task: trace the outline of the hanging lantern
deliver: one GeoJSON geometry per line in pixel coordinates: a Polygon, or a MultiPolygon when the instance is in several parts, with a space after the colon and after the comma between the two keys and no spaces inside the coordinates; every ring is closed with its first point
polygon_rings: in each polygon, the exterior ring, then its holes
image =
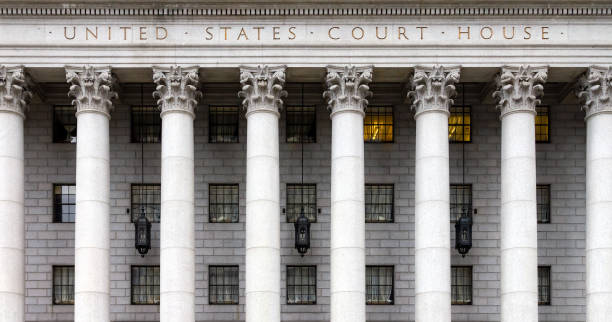
{"type": "Polygon", "coordinates": [[[472,246],[472,219],[467,208],[464,208],[461,217],[456,221],[455,226],[456,234],[455,243],[455,247],[462,256],[463,258],[468,253],[472,246]]]}
{"type": "Polygon", "coordinates": [[[294,224],[295,230],[295,247],[302,256],[305,254],[310,247],[310,223],[308,219],[304,213],[304,209],[302,208],[300,215],[294,224]]]}
{"type": "Polygon", "coordinates": [[[142,207],[140,214],[135,223],[135,247],[143,258],[145,254],[146,254],[151,247],[151,223],[146,216],[146,212],[144,207],[142,207]]]}

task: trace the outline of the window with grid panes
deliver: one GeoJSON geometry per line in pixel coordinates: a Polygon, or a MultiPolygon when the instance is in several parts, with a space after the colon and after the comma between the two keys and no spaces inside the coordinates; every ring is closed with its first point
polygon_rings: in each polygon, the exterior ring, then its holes
{"type": "Polygon", "coordinates": [[[366,304],[373,305],[390,305],[394,303],[394,266],[366,266],[366,304]]]}
{"type": "Polygon", "coordinates": [[[549,136],[549,106],[537,106],[536,111],[537,113],[535,119],[536,142],[541,142],[545,143],[550,141],[549,136]]]}
{"type": "Polygon", "coordinates": [[[449,125],[448,123],[449,137],[449,142],[471,142],[471,106],[453,106],[450,108],[449,125]]]}
{"type": "Polygon", "coordinates": [[[316,111],[315,106],[286,106],[286,141],[289,143],[312,143],[316,142],[316,111]]]}
{"type": "Polygon", "coordinates": [[[146,106],[131,106],[131,141],[134,143],[157,143],[161,142],[161,118],[156,106],[144,105],[146,106]]]}
{"type": "Polygon", "coordinates": [[[74,266],[53,266],[53,305],[70,305],[74,304],[74,266]]]}
{"type": "Polygon", "coordinates": [[[287,304],[316,304],[316,266],[287,266],[287,304]]]}
{"type": "Polygon", "coordinates": [[[550,266],[538,266],[538,305],[551,305],[551,270],[550,266]]]}
{"type": "Polygon", "coordinates": [[[142,206],[144,207],[147,218],[151,222],[160,222],[160,205],[161,193],[159,184],[132,184],[131,189],[131,212],[132,222],[135,222],[140,214],[142,206]]]}
{"type": "Polygon", "coordinates": [[[393,222],[394,218],[393,214],[394,206],[394,184],[366,184],[365,189],[365,214],[366,222],[370,223],[393,222]]]}
{"type": "Polygon", "coordinates": [[[209,106],[209,143],[234,143],[238,142],[239,130],[239,110],[238,106],[209,106]]]}
{"type": "Polygon", "coordinates": [[[457,221],[462,215],[463,211],[467,210],[468,216],[472,214],[472,184],[451,184],[450,189],[450,212],[451,222],[457,221]]]}
{"type": "Polygon", "coordinates": [[[317,221],[316,184],[287,184],[286,189],[287,196],[286,201],[286,210],[287,222],[295,222],[301,213],[302,208],[304,209],[304,213],[311,223],[317,221]]]}
{"type": "Polygon", "coordinates": [[[236,223],[239,219],[239,186],[236,184],[209,184],[209,222],[214,223],[236,223]]]}
{"type": "Polygon", "coordinates": [[[366,113],[364,120],[364,141],[377,143],[386,142],[393,142],[393,106],[367,106],[366,113]]]}
{"type": "Polygon", "coordinates": [[[209,304],[239,304],[239,266],[209,266],[209,304]]]}
{"type": "Polygon", "coordinates": [[[160,301],[160,266],[131,266],[131,303],[138,305],[159,305],[160,301]]]}
{"type": "Polygon", "coordinates": [[[77,122],[75,114],[75,107],[71,105],[58,105],[53,107],[53,143],[76,143],[77,135],[77,122]]]}
{"type": "Polygon", "coordinates": [[[550,185],[537,185],[537,215],[538,223],[550,223],[550,185]]]}
{"type": "Polygon", "coordinates": [[[76,191],[76,186],[67,184],[55,184],[53,187],[53,222],[62,223],[75,222],[76,191]]]}
{"type": "Polygon", "coordinates": [[[455,305],[467,305],[472,304],[472,266],[452,266],[451,271],[451,303],[455,305]]]}

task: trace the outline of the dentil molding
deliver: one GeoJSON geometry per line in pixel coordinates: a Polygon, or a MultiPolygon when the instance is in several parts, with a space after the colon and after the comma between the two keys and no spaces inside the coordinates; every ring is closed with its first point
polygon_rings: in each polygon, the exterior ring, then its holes
{"type": "Polygon", "coordinates": [[[25,74],[23,66],[8,67],[0,64],[0,111],[7,112],[13,112],[25,118],[25,114],[27,110],[32,94],[27,85],[27,75],[25,74]]]}
{"type": "Polygon", "coordinates": [[[157,86],[153,94],[161,111],[161,115],[169,111],[176,111],[188,113],[195,118],[195,109],[202,94],[199,89],[199,81],[198,66],[183,67],[179,66],[161,67],[153,66],[153,80],[157,86]]]}
{"type": "Polygon", "coordinates": [[[415,66],[415,71],[411,81],[411,85],[412,91],[408,92],[408,97],[413,99],[412,107],[415,112],[415,117],[424,112],[433,111],[441,111],[448,114],[450,106],[453,104],[453,99],[456,94],[455,83],[459,82],[460,74],[460,66],[445,66],[435,65],[430,67],[424,66],[415,66]]]}
{"type": "Polygon", "coordinates": [[[496,78],[497,90],[493,93],[493,97],[499,99],[497,107],[501,113],[500,119],[509,113],[518,112],[527,112],[536,113],[536,105],[540,103],[539,97],[543,94],[543,85],[547,79],[548,66],[537,66],[521,65],[519,66],[503,66],[501,71],[496,78]]]}
{"type": "Polygon", "coordinates": [[[259,66],[255,67],[245,66],[240,66],[240,81],[242,88],[238,95],[239,97],[243,98],[242,104],[246,111],[247,116],[251,113],[257,111],[266,111],[274,113],[278,115],[283,106],[283,100],[281,100],[289,94],[283,89],[285,82],[285,74],[286,66],[259,66]]]}
{"type": "Polygon", "coordinates": [[[111,90],[114,81],[111,72],[111,67],[101,67],[85,66],[81,67],[73,66],[66,66],[66,77],[67,81],[70,85],[69,96],[74,98],[72,103],[76,108],[76,114],[87,111],[101,113],[110,118],[110,114],[113,108],[112,99],[117,98],[117,93],[111,90]]]}
{"type": "Polygon", "coordinates": [[[332,117],[336,113],[346,111],[356,111],[364,114],[368,103],[367,98],[372,95],[368,84],[372,82],[372,76],[373,66],[361,66],[361,67],[346,65],[348,66],[328,66],[326,80],[327,90],[322,94],[326,100],[332,117]]]}
{"type": "Polygon", "coordinates": [[[586,112],[585,120],[594,115],[602,113],[612,113],[612,66],[594,66],[596,65],[590,67],[581,77],[578,84],[579,88],[578,96],[582,99],[583,103],[582,109],[586,112]]]}

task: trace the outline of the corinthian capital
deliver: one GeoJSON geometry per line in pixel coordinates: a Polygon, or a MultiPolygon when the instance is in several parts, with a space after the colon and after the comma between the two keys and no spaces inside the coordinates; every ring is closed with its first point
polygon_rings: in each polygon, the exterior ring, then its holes
{"type": "Polygon", "coordinates": [[[424,112],[431,111],[441,111],[449,114],[449,109],[453,102],[453,98],[456,94],[455,83],[459,81],[460,75],[460,66],[450,66],[446,67],[437,65],[431,67],[421,66],[415,66],[415,72],[411,81],[411,85],[412,91],[408,92],[408,97],[413,97],[413,103],[412,107],[415,112],[415,117],[424,112]]]}
{"type": "Polygon", "coordinates": [[[22,66],[8,67],[0,65],[0,111],[6,111],[16,113],[25,118],[25,113],[32,95],[31,91],[28,88],[26,79],[26,75],[22,66]]]}
{"type": "Polygon", "coordinates": [[[612,100],[610,96],[612,92],[612,66],[590,66],[587,72],[580,77],[578,86],[579,88],[578,96],[582,100],[583,104],[582,108],[586,113],[585,119],[596,114],[603,113],[612,113],[612,100]]]}
{"type": "Polygon", "coordinates": [[[161,111],[161,115],[169,111],[177,111],[187,113],[195,117],[195,109],[202,94],[199,90],[199,81],[198,66],[185,67],[177,66],[172,66],[168,68],[158,67],[153,67],[153,79],[157,86],[153,96],[157,101],[158,106],[161,111]]]}
{"type": "Polygon", "coordinates": [[[243,107],[247,110],[247,115],[255,111],[268,111],[278,114],[283,105],[283,98],[287,96],[287,92],[283,88],[285,81],[285,74],[286,66],[273,66],[275,67],[261,66],[254,67],[244,66],[240,66],[240,81],[242,89],[238,94],[239,97],[244,98],[242,102],[243,107]]]}
{"type": "Polygon", "coordinates": [[[338,112],[350,110],[359,112],[363,114],[368,103],[367,98],[372,95],[368,85],[372,80],[372,66],[367,66],[359,67],[346,65],[348,66],[327,66],[327,73],[326,82],[328,89],[324,92],[323,96],[327,101],[329,109],[332,115],[338,112]]]}
{"type": "Polygon", "coordinates": [[[117,98],[117,93],[111,90],[114,81],[112,76],[110,67],[98,67],[86,66],[80,67],[66,66],[66,77],[67,81],[70,85],[70,89],[68,95],[74,98],[71,104],[75,105],[77,114],[85,111],[98,112],[110,117],[110,113],[113,108],[112,99],[117,98]]]}
{"type": "Polygon", "coordinates": [[[502,118],[509,113],[525,111],[536,113],[536,105],[540,103],[539,97],[543,94],[543,85],[547,79],[548,66],[529,66],[522,65],[520,66],[503,66],[501,72],[497,77],[497,91],[493,92],[493,97],[499,99],[497,107],[500,109],[502,118]]]}

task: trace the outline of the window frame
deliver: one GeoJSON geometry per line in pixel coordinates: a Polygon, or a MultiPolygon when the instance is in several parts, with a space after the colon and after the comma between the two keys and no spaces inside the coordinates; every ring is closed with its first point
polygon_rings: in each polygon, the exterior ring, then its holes
{"type": "Polygon", "coordinates": [[[537,213],[537,224],[551,224],[552,210],[551,188],[551,184],[537,184],[536,189],[537,197],[536,195],[537,213]],[[540,198],[540,192],[546,188],[547,198],[547,204],[540,203],[539,196],[540,198]],[[547,206],[547,216],[546,220],[541,220],[542,218],[540,215],[540,206],[547,206]]]}
{"type": "MultiPolygon", "coordinates": [[[[396,110],[395,105],[390,104],[386,104],[376,105],[372,104],[366,108],[363,120],[364,143],[373,144],[386,144],[395,143],[395,137],[396,123],[395,112],[396,110]],[[392,131],[391,136],[391,140],[387,141],[380,141],[366,140],[365,137],[366,119],[369,111],[372,107],[383,108],[391,108],[391,114],[392,120],[391,124],[384,124],[381,126],[390,126],[392,131]]],[[[371,127],[375,124],[370,124],[371,127]]],[[[380,113],[377,114],[380,116],[380,113]]]]}
{"type": "MultiPolygon", "coordinates": [[[[240,269],[239,265],[229,264],[231,265],[208,265],[208,305],[240,305],[240,269]],[[211,283],[211,276],[212,268],[221,268],[225,269],[230,268],[236,268],[237,280],[236,278],[237,285],[228,285],[232,287],[236,287],[236,302],[229,303],[225,302],[224,303],[218,302],[213,302],[211,294],[213,287],[211,283]]],[[[226,284],[220,285],[214,284],[215,287],[222,287],[226,284]]]]}
{"type": "Polygon", "coordinates": [[[57,108],[72,108],[73,110],[72,116],[74,117],[74,123],[75,129],[78,134],[78,126],[77,128],[78,122],[76,116],[76,108],[71,104],[55,104],[52,108],[52,143],[65,144],[76,144],[76,142],[67,142],[64,137],[61,141],[57,138],[56,137],[55,128],[57,120],[56,111],[57,108]]]}
{"type": "MultiPolygon", "coordinates": [[[[132,183],[130,187],[130,209],[131,213],[130,215],[130,219],[132,223],[135,223],[139,214],[139,212],[138,213],[134,213],[134,188],[140,186],[155,186],[159,187],[160,197],[160,203],[158,204],[159,212],[159,220],[152,220],[149,222],[154,223],[160,223],[161,221],[161,184],[155,183],[132,183]]],[[[138,207],[138,211],[140,211],[140,207],[138,207]]],[[[147,202],[146,206],[149,207],[147,202]]]]}
{"type": "MultiPolygon", "coordinates": [[[[366,223],[395,223],[395,183],[366,183],[364,189],[364,215],[366,223]],[[376,220],[368,219],[368,214],[367,210],[368,208],[367,197],[366,199],[368,187],[375,187],[373,186],[382,187],[390,187],[391,191],[391,198],[392,196],[390,207],[391,205],[391,211],[389,220],[376,220]]],[[[369,205],[388,205],[379,203],[378,204],[374,204],[370,202],[369,205]]]]}
{"type": "MultiPolygon", "coordinates": [[[[366,300],[366,305],[380,306],[381,305],[395,305],[395,265],[366,265],[365,276],[366,282],[365,280],[366,286],[365,294],[366,300]],[[391,287],[390,302],[383,303],[381,302],[369,302],[368,297],[368,268],[391,268],[391,287]]],[[[379,285],[381,284],[376,285],[370,284],[370,287],[389,286],[387,285],[379,285]]]]}
{"type": "Polygon", "coordinates": [[[552,301],[552,267],[549,265],[539,265],[538,268],[538,306],[550,306],[552,301]],[[540,284],[540,271],[541,269],[545,269],[547,274],[546,278],[547,280],[548,285],[544,285],[540,284]],[[548,289],[547,297],[547,301],[544,302],[540,301],[541,295],[540,291],[544,288],[548,289]]]}
{"type": "Polygon", "coordinates": [[[473,293],[474,285],[474,273],[473,266],[469,265],[452,265],[451,268],[451,305],[462,305],[460,306],[469,305],[473,305],[474,299],[474,291],[473,293]],[[469,269],[470,276],[469,293],[470,297],[469,302],[461,302],[457,300],[454,296],[454,294],[458,294],[458,292],[453,292],[453,288],[463,287],[467,287],[469,285],[458,284],[454,284],[453,273],[453,269],[469,269]]]}
{"type": "Polygon", "coordinates": [[[472,105],[468,104],[463,105],[463,104],[458,105],[454,103],[449,109],[449,121],[453,114],[453,108],[457,108],[468,109],[467,113],[463,111],[455,114],[461,114],[462,118],[460,119],[462,120],[460,124],[448,124],[449,135],[450,137],[450,127],[454,125],[455,126],[462,126],[463,130],[462,140],[454,140],[449,137],[449,143],[453,144],[472,143],[472,105]],[[470,129],[469,140],[465,141],[465,128],[467,125],[470,129]],[[469,125],[465,123],[464,115],[469,115],[469,120],[470,118],[469,125]]]}
{"type": "Polygon", "coordinates": [[[237,183],[208,183],[208,223],[220,223],[224,224],[235,223],[240,223],[240,185],[237,183]],[[212,187],[219,187],[222,186],[231,186],[236,188],[237,203],[236,204],[237,209],[236,218],[235,222],[231,220],[229,221],[224,221],[212,220],[213,209],[213,205],[211,195],[212,187]]]}
{"type": "MultiPolygon", "coordinates": [[[[130,301],[131,305],[155,305],[159,307],[160,303],[139,303],[134,300],[134,286],[145,287],[153,287],[157,286],[160,294],[158,294],[161,303],[161,292],[160,285],[135,285],[133,277],[133,269],[136,268],[153,268],[153,269],[157,268],[159,273],[159,277],[158,279],[161,285],[161,276],[160,265],[130,265],[130,301]]],[[[155,297],[155,293],[151,296],[155,297]]],[[[155,275],[152,276],[155,278],[155,275]]]]}
{"type": "MultiPolygon", "coordinates": [[[[316,305],[318,299],[317,292],[318,288],[317,277],[317,265],[286,265],[285,277],[286,283],[286,305],[316,305]],[[298,268],[302,269],[306,268],[311,269],[309,268],[314,268],[314,301],[310,302],[291,303],[289,299],[289,290],[290,286],[289,281],[289,268],[298,268]]],[[[307,286],[310,288],[311,284],[305,285],[301,284],[297,285],[290,285],[293,287],[302,287],[307,286]]],[[[310,276],[308,276],[308,280],[310,281],[310,276]]],[[[311,296],[308,293],[307,296],[311,296]]],[[[294,291],[294,295],[296,294],[294,291]]]]}
{"type": "MultiPolygon", "coordinates": [[[[453,193],[453,187],[461,187],[463,192],[467,186],[469,189],[469,209],[468,213],[471,218],[473,215],[473,194],[474,196],[473,189],[473,185],[470,183],[451,183],[449,187],[449,201],[450,215],[449,213],[450,219],[450,223],[456,223],[459,217],[453,215],[453,205],[461,205],[462,209],[464,204],[454,203],[452,202],[453,198],[452,199],[453,193]]],[[[459,213],[460,217],[462,213],[459,213]]]]}
{"type": "Polygon", "coordinates": [[[309,223],[316,223],[318,220],[318,207],[317,184],[313,183],[286,183],[285,190],[285,217],[286,223],[295,223],[295,220],[291,221],[289,217],[290,210],[289,195],[289,186],[301,186],[303,190],[303,186],[314,187],[314,221],[309,218],[309,223]]]}
{"type": "MultiPolygon", "coordinates": [[[[221,144],[234,144],[240,142],[240,105],[221,105],[213,104],[208,106],[208,143],[221,144]],[[231,108],[236,108],[235,133],[236,131],[235,141],[226,141],[228,140],[219,141],[213,140],[213,120],[212,116],[214,112],[213,111],[214,108],[231,108]]],[[[216,127],[220,126],[217,123],[216,127]]]]}
{"type": "MultiPolygon", "coordinates": [[[[150,124],[143,121],[142,120],[143,124],[140,124],[144,127],[149,126],[159,126],[159,132],[158,141],[143,141],[141,137],[140,140],[136,140],[136,137],[141,135],[143,133],[136,132],[136,130],[134,114],[139,113],[134,111],[134,108],[144,108],[151,107],[154,112],[157,106],[153,104],[148,104],[142,105],[138,104],[136,105],[130,105],[130,143],[147,144],[161,144],[162,134],[162,130],[161,117],[158,113],[154,113],[158,115],[159,122],[154,124],[150,124]]],[[[146,115],[147,112],[141,112],[146,115]]]]}
{"type": "Polygon", "coordinates": [[[551,131],[552,127],[551,126],[551,110],[550,105],[543,104],[541,105],[536,105],[535,109],[536,115],[534,116],[535,136],[535,140],[536,144],[541,143],[551,143],[551,131]],[[538,131],[538,126],[542,126],[544,125],[538,123],[537,120],[537,116],[541,112],[537,110],[540,108],[544,108],[546,109],[545,114],[546,112],[547,125],[546,123],[547,133],[547,139],[545,140],[539,140],[537,135],[538,131]]]}
{"type": "MultiPolygon", "coordinates": [[[[52,186],[52,209],[53,207],[52,223],[70,223],[74,224],[76,221],[76,184],[74,183],[54,183],[52,186]],[[75,200],[74,204],[69,203],[66,205],[74,205],[75,209],[74,215],[74,219],[73,221],[69,221],[57,220],[59,216],[57,215],[62,216],[63,213],[57,213],[56,193],[55,192],[56,187],[62,187],[65,186],[74,186],[75,188],[75,192],[74,196],[75,200]]],[[[60,204],[64,206],[64,203],[60,204]]]]}
{"type": "Polygon", "coordinates": [[[289,144],[304,144],[317,143],[317,104],[307,104],[301,105],[297,105],[288,105],[285,109],[285,142],[289,144]],[[304,123],[290,124],[289,119],[289,114],[294,113],[304,115],[309,113],[303,110],[306,108],[312,107],[313,121],[312,125],[313,129],[313,134],[312,141],[304,141],[302,137],[300,140],[295,142],[289,142],[289,133],[290,125],[297,126],[302,126],[307,125],[304,123]],[[288,111],[292,108],[301,108],[301,111],[297,112],[292,112],[288,111]]]}
{"type": "Polygon", "coordinates": [[[75,295],[75,288],[74,290],[75,284],[75,266],[73,265],[53,265],[52,268],[52,305],[64,306],[65,305],[74,305],[75,295]],[[56,269],[60,269],[61,268],[68,268],[68,269],[72,268],[72,285],[68,284],[69,285],[57,285],[56,282],[55,277],[55,273],[56,269]],[[56,303],[57,296],[56,295],[56,287],[65,287],[67,286],[68,287],[72,286],[72,303],[62,302],[60,303],[56,303]]]}

